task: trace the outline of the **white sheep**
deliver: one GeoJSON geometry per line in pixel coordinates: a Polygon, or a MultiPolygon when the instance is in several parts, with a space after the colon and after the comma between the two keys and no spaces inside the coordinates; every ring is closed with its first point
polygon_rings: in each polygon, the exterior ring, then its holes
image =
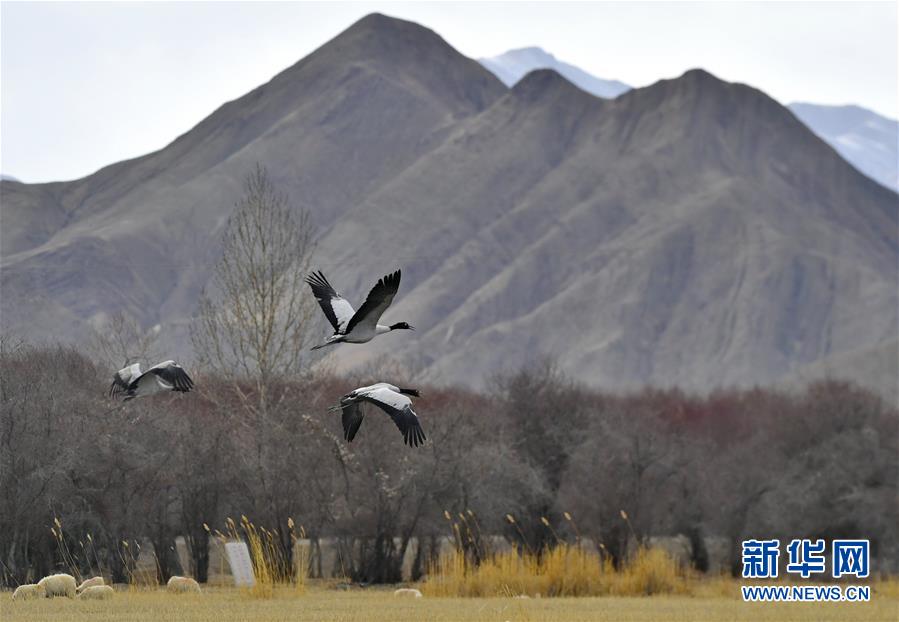
{"type": "Polygon", "coordinates": [[[114,594],[114,590],[111,586],[105,585],[92,585],[85,588],[78,596],[79,599],[104,600],[112,598],[114,594]]]}
{"type": "Polygon", "coordinates": [[[75,589],[78,594],[87,588],[94,586],[102,586],[106,584],[102,576],[96,576],[85,580],[75,589]]]}
{"type": "Polygon", "coordinates": [[[184,593],[191,592],[200,593],[200,586],[193,578],[178,576],[172,576],[167,583],[167,591],[173,593],[184,593]]]}
{"type": "Polygon", "coordinates": [[[56,574],[42,578],[37,584],[43,586],[48,598],[52,598],[56,596],[66,596],[70,598],[75,598],[76,592],[76,582],[73,576],[66,574],[56,574]]]}
{"type": "Polygon", "coordinates": [[[408,588],[401,588],[394,591],[393,596],[398,596],[420,598],[422,597],[422,593],[418,589],[408,588]]]}
{"type": "Polygon", "coordinates": [[[17,587],[12,596],[12,600],[27,600],[41,598],[45,598],[46,596],[45,590],[43,585],[35,584],[24,584],[17,587]]]}

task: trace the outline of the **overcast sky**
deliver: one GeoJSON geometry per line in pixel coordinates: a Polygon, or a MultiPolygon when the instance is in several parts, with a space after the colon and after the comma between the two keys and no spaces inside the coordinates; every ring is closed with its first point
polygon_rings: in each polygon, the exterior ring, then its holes
{"type": "Polygon", "coordinates": [[[726,80],[750,83],[784,103],[799,101],[830,104],[855,103],[896,119],[897,109],[897,3],[542,3],[388,3],[33,3],[3,2],[0,8],[0,105],[0,171],[29,182],[74,179],[111,163],[161,148],[228,100],[237,98],[315,49],[362,16],[375,11],[415,21],[433,29],[464,54],[474,57],[493,56],[509,49],[536,45],[598,76],[641,86],[700,66],[726,80]]]}

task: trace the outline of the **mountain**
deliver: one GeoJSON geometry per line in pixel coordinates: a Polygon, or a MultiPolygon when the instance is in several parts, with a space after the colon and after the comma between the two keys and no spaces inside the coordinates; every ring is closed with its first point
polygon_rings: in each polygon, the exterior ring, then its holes
{"type": "Polygon", "coordinates": [[[828,106],[805,103],[791,103],[788,108],[815,133],[829,144],[849,162],[865,174],[888,188],[899,191],[899,126],[899,122],[886,118],[859,106],[828,106]]]}
{"type": "MultiPolygon", "coordinates": [[[[829,144],[850,163],[863,173],[890,189],[899,191],[899,156],[896,148],[899,143],[899,123],[858,106],[829,106],[805,103],[794,103],[789,105],[790,110],[817,135],[829,144]]],[[[584,91],[603,98],[614,98],[632,88],[621,82],[601,79],[573,65],[558,61],[554,56],[537,46],[509,51],[495,57],[478,59],[480,63],[493,73],[508,86],[512,86],[526,74],[536,69],[553,69],[584,91]]]]}
{"type": "Polygon", "coordinates": [[[21,181],[17,178],[11,175],[4,174],[0,174],[0,181],[9,181],[18,182],[21,181]]]}
{"type": "MultiPolygon", "coordinates": [[[[386,356],[415,371],[420,380],[482,384],[496,372],[512,369],[540,355],[554,356],[563,370],[590,384],[619,389],[650,383],[698,388],[772,382],[834,354],[870,348],[897,336],[899,243],[896,195],[857,172],[782,106],[755,88],[724,82],[699,69],[605,101],[588,94],[551,69],[531,72],[510,89],[425,27],[373,14],[246,96],[225,105],[156,154],[119,163],[75,182],[33,185],[2,182],[2,311],[3,326],[34,336],[80,339],[112,311],[125,310],[148,327],[161,324],[171,350],[184,352],[185,329],[217,253],[221,231],[246,174],[258,160],[294,203],[308,206],[319,231],[316,263],[345,296],[359,303],[377,277],[402,266],[402,290],[384,320],[407,320],[419,329],[415,334],[388,335],[364,346],[337,346],[327,354],[337,369],[366,369],[386,356]]],[[[320,316],[315,329],[328,335],[328,323],[320,316]]]]}
{"type": "Polygon", "coordinates": [[[371,247],[384,248],[395,234],[407,233],[403,256],[428,260],[410,272],[417,286],[398,301],[396,318],[429,318],[428,329],[414,341],[388,340],[340,355],[360,365],[393,348],[418,360],[432,378],[461,378],[474,384],[488,371],[510,367],[538,352],[557,356],[563,369],[587,381],[620,388],[646,381],[703,388],[715,384],[764,382],[834,351],[875,343],[896,333],[896,196],[857,173],[775,101],[747,86],[727,84],[700,70],[607,101],[592,98],[549,70],[529,74],[505,97],[458,129],[454,136],[333,228],[329,237],[338,241],[341,265],[357,265],[369,251],[360,252],[350,243],[357,228],[371,226],[389,208],[398,223],[416,223],[407,230],[373,232],[371,247]],[[857,309],[862,295],[871,314],[857,309]],[[447,236],[446,221],[460,238],[447,236]]]}
{"type": "Polygon", "coordinates": [[[241,189],[244,177],[257,161],[267,165],[274,181],[297,203],[314,207],[316,225],[326,230],[348,206],[356,205],[439,141],[460,119],[481,110],[506,91],[501,83],[474,61],[460,55],[434,33],[417,25],[372,14],[257,89],[224,105],[162,150],[110,166],[80,180],[58,184],[2,184],[2,285],[5,294],[0,304],[5,323],[31,333],[79,337],[87,324],[100,325],[111,311],[122,310],[139,318],[144,325],[184,325],[208,276],[208,264],[216,257],[220,232],[241,189]]]}
{"type": "Polygon", "coordinates": [[[619,81],[601,79],[573,65],[558,60],[551,54],[538,47],[529,47],[507,51],[497,56],[479,59],[479,62],[506,84],[511,87],[527,74],[536,69],[552,69],[583,90],[602,98],[614,98],[630,89],[630,86],[619,81]]]}

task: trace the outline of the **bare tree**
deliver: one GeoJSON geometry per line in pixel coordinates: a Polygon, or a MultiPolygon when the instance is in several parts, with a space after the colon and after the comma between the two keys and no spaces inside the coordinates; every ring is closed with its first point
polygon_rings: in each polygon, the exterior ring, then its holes
{"type": "Polygon", "coordinates": [[[123,311],[119,311],[112,314],[100,328],[95,331],[90,343],[90,348],[99,361],[112,367],[138,362],[147,362],[159,356],[158,343],[159,329],[143,330],[137,320],[123,311]]]}
{"type": "MultiPolygon", "coordinates": [[[[265,169],[259,165],[246,178],[243,197],[238,201],[223,233],[221,257],[214,269],[210,288],[201,294],[198,316],[190,331],[200,370],[220,379],[230,390],[226,396],[219,391],[206,394],[226,416],[239,415],[237,421],[247,426],[248,433],[241,436],[239,449],[249,477],[255,482],[254,507],[259,515],[280,534],[289,534],[287,523],[302,498],[295,478],[283,478],[285,471],[302,460],[303,445],[294,441],[306,432],[296,427],[304,425],[295,381],[306,368],[310,321],[316,305],[302,280],[309,269],[313,249],[312,228],[308,211],[292,209],[286,197],[276,191],[265,169]],[[239,407],[235,409],[231,395],[237,396],[239,407]]],[[[293,555],[291,543],[285,535],[281,543],[287,560],[293,555]]]]}
{"type": "Polygon", "coordinates": [[[270,392],[278,378],[299,373],[304,366],[309,322],[316,305],[304,286],[303,278],[309,269],[313,247],[311,222],[307,210],[292,210],[286,197],[277,192],[263,167],[258,165],[245,181],[245,194],[237,203],[223,234],[221,257],[214,270],[210,288],[201,294],[197,321],[192,325],[191,336],[198,362],[205,369],[220,377],[232,380],[232,385],[253,413],[264,418],[272,406],[270,392]],[[252,388],[252,399],[247,388],[247,380],[252,388]]]}
{"type": "Polygon", "coordinates": [[[569,448],[578,442],[580,432],[586,424],[588,399],[581,388],[562,374],[552,359],[543,357],[511,374],[494,378],[495,393],[499,397],[497,406],[514,440],[513,447],[520,458],[539,472],[545,485],[543,498],[531,499],[532,503],[514,530],[528,542],[522,543],[539,552],[553,544],[555,538],[553,530],[544,521],[557,524],[560,516],[553,511],[554,499],[559,490],[571,453],[569,448]]]}

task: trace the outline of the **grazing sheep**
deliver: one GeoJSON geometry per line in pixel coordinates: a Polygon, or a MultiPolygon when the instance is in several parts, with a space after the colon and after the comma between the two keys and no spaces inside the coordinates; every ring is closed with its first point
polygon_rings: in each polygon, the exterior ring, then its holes
{"type": "Polygon", "coordinates": [[[111,586],[105,585],[91,585],[84,589],[78,596],[79,599],[105,600],[112,598],[114,594],[114,590],[111,586]]]}
{"type": "Polygon", "coordinates": [[[16,588],[12,596],[12,600],[27,600],[41,598],[45,598],[46,594],[43,585],[35,584],[23,584],[16,588]]]}
{"type": "Polygon", "coordinates": [[[398,596],[420,598],[422,597],[422,593],[418,589],[406,588],[402,588],[394,591],[393,596],[398,596]]]}
{"type": "Polygon", "coordinates": [[[56,574],[42,578],[37,584],[43,586],[48,598],[52,598],[56,596],[66,596],[70,598],[75,598],[76,592],[76,582],[73,576],[66,574],[56,574]]]}
{"type": "Polygon", "coordinates": [[[104,579],[100,576],[95,576],[85,580],[75,589],[78,594],[87,588],[94,586],[101,586],[105,585],[104,579]]]}
{"type": "Polygon", "coordinates": [[[183,593],[192,592],[199,593],[200,589],[199,584],[193,578],[178,576],[172,576],[167,583],[167,591],[171,593],[183,593]]]}

